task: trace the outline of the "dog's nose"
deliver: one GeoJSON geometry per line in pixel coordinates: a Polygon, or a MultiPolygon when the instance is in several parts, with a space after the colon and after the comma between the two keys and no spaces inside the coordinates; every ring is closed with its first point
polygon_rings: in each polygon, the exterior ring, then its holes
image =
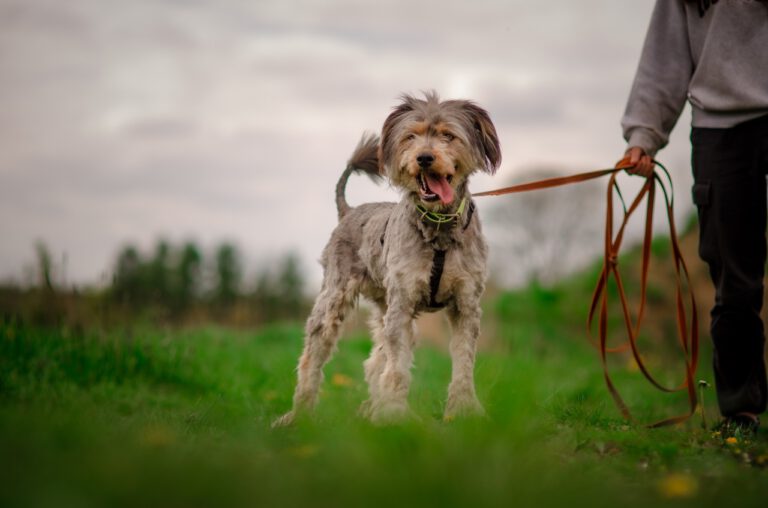
{"type": "Polygon", "coordinates": [[[431,166],[435,159],[435,157],[430,153],[423,153],[417,156],[417,162],[421,168],[427,168],[431,166]]]}

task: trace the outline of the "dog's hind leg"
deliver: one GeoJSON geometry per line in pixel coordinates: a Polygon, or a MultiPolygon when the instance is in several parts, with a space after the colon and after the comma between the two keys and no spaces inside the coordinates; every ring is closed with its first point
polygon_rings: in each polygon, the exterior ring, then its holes
{"type": "Polygon", "coordinates": [[[353,278],[348,280],[342,287],[324,287],[316,301],[306,325],[304,349],[298,363],[298,380],[293,399],[293,405],[292,410],[274,421],[273,426],[284,426],[292,423],[297,414],[313,409],[316,403],[319,390],[323,377],[322,368],[329,360],[337,344],[341,325],[348,310],[352,307],[358,294],[359,281],[353,278]]]}
{"type": "Polygon", "coordinates": [[[459,297],[456,304],[451,306],[448,312],[452,327],[453,334],[449,346],[452,363],[452,372],[451,381],[448,388],[448,396],[444,416],[447,421],[459,416],[484,415],[484,410],[477,398],[474,383],[474,369],[477,345],[480,331],[481,311],[478,301],[474,298],[463,299],[459,297]]]}

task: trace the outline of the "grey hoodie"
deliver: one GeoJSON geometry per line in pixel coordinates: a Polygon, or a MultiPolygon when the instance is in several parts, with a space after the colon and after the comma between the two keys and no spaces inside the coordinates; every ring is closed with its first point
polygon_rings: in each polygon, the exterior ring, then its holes
{"type": "Polygon", "coordinates": [[[700,17],[697,4],[678,0],[657,0],[652,16],[638,68],[622,122],[624,136],[630,146],[639,146],[652,156],[667,144],[669,136],[687,100],[692,104],[692,123],[694,127],[727,128],[768,113],[768,4],[750,0],[721,0],[700,17]]]}

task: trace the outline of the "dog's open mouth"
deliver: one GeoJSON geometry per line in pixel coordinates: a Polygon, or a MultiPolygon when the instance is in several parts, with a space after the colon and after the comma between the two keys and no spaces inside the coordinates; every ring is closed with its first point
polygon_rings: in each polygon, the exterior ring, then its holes
{"type": "Polygon", "coordinates": [[[450,184],[452,180],[452,175],[445,176],[432,173],[426,173],[423,171],[418,174],[418,178],[420,194],[420,198],[426,202],[434,202],[439,200],[444,205],[448,205],[454,200],[454,191],[450,184]]]}

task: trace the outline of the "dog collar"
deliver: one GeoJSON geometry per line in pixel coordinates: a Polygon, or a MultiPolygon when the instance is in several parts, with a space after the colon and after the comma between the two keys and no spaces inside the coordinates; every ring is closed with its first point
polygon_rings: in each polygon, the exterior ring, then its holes
{"type": "Polygon", "coordinates": [[[449,223],[454,221],[458,222],[463,214],[466,203],[466,197],[463,197],[456,212],[448,214],[444,213],[430,211],[416,202],[416,208],[421,214],[421,219],[440,225],[449,223]]]}

